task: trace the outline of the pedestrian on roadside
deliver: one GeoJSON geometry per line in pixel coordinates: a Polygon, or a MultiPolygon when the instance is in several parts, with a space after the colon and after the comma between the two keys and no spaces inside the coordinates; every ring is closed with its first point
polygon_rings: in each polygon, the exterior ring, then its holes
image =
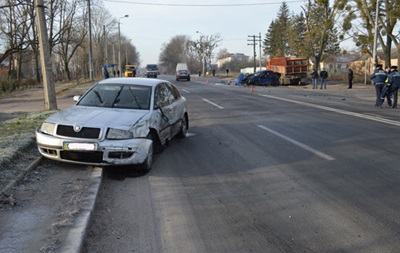
{"type": "Polygon", "coordinates": [[[104,77],[105,79],[109,78],[109,73],[106,66],[104,66],[103,71],[104,77]]]}
{"type": "Polygon", "coordinates": [[[393,93],[393,104],[392,108],[397,108],[398,96],[398,91],[400,87],[400,74],[397,69],[397,66],[391,66],[391,72],[389,76],[389,80],[390,88],[391,93],[393,93]]]}
{"type": "Polygon", "coordinates": [[[377,63],[376,68],[373,73],[370,77],[375,87],[376,95],[376,99],[375,106],[381,106],[382,102],[381,95],[384,84],[385,86],[385,81],[387,78],[387,74],[382,68],[382,64],[378,64],[377,63]]]}
{"type": "Polygon", "coordinates": [[[325,69],[324,67],[320,73],[321,80],[321,84],[320,88],[321,90],[324,86],[324,89],[326,89],[326,84],[328,76],[328,72],[325,69]]]}
{"type": "Polygon", "coordinates": [[[116,72],[117,71],[113,70],[113,76],[116,77],[116,72]]]}
{"type": "Polygon", "coordinates": [[[215,73],[216,73],[215,69],[212,70],[213,77],[215,77],[215,73]]]}
{"type": "Polygon", "coordinates": [[[118,78],[120,76],[120,72],[118,68],[117,73],[118,78]]]}
{"type": "Polygon", "coordinates": [[[352,89],[353,79],[353,70],[350,68],[349,68],[347,73],[348,75],[348,89],[352,89]]]}
{"type": "Polygon", "coordinates": [[[200,77],[202,72],[201,69],[198,73],[199,78],[200,77]]]}
{"type": "Polygon", "coordinates": [[[311,75],[313,87],[313,89],[317,89],[318,85],[318,71],[317,73],[316,69],[313,69],[311,75]]]}
{"type": "Polygon", "coordinates": [[[381,104],[378,106],[382,106],[383,103],[386,97],[386,99],[388,107],[392,107],[391,93],[391,89],[389,81],[389,76],[391,72],[391,67],[389,66],[388,65],[385,69],[386,74],[387,72],[387,77],[383,86],[381,93],[381,104]]]}

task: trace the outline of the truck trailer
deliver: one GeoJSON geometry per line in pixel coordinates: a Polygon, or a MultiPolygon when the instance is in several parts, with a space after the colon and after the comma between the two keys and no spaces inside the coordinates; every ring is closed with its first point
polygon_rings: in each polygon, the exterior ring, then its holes
{"type": "Polygon", "coordinates": [[[280,85],[294,85],[305,84],[307,76],[308,68],[308,58],[280,57],[274,57],[276,58],[271,58],[267,60],[267,69],[278,73],[280,85]]]}

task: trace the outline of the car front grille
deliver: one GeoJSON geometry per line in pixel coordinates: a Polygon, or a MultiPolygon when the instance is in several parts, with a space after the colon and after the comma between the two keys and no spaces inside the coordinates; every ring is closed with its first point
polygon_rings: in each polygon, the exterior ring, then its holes
{"type": "Polygon", "coordinates": [[[84,127],[78,132],[74,131],[73,126],[65,125],[59,125],[57,128],[57,135],[69,137],[80,138],[97,139],[99,138],[100,130],[101,129],[97,128],[84,127]]]}
{"type": "Polygon", "coordinates": [[[103,162],[103,152],[99,151],[82,152],[76,151],[61,151],[60,153],[60,157],[65,160],[67,160],[79,162],[92,163],[96,163],[98,164],[103,162]]]}

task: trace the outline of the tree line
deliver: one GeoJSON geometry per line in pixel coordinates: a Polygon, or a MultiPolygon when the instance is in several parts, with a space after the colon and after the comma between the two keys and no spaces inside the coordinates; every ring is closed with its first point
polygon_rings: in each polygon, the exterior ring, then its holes
{"type": "Polygon", "coordinates": [[[291,13],[286,3],[282,3],[276,18],[270,25],[266,33],[266,37],[263,42],[264,52],[272,57],[291,56],[310,58],[316,66],[327,57],[337,55],[341,53],[339,45],[343,40],[352,40],[359,52],[369,54],[372,58],[374,49],[375,29],[377,29],[376,38],[378,42],[376,45],[383,49],[385,65],[390,66],[393,45],[397,48],[397,59],[400,59],[400,42],[398,21],[400,17],[400,2],[397,0],[333,0],[333,2],[326,0],[308,0],[305,6],[302,6],[302,13],[295,14],[291,13]]]}
{"type": "MultiPolygon", "coordinates": [[[[89,6],[91,11],[92,42],[94,75],[98,76],[102,75],[101,67],[105,64],[118,64],[118,20],[112,16],[99,0],[92,0],[88,5],[88,0],[53,0],[46,2],[45,11],[51,56],[53,73],[56,80],[88,79],[90,75],[89,56],[90,47],[88,29],[89,25],[88,10],[89,6]]],[[[30,66],[33,77],[40,83],[39,48],[35,15],[34,1],[18,0],[0,0],[0,48],[4,49],[0,57],[0,62],[9,61],[7,78],[20,81],[23,77],[24,66],[30,66]]],[[[136,48],[127,37],[121,34],[121,57],[122,67],[126,64],[140,64],[140,55],[136,48]]]]}

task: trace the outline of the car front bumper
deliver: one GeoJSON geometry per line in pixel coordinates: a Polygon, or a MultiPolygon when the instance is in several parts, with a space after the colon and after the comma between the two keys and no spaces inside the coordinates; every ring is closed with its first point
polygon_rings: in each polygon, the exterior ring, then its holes
{"type": "Polygon", "coordinates": [[[125,165],[141,164],[145,161],[152,148],[152,140],[144,138],[140,138],[124,140],[108,140],[86,139],[63,138],[55,136],[48,135],[36,130],[36,140],[39,151],[44,157],[55,160],[73,163],[100,166],[125,165]]]}

